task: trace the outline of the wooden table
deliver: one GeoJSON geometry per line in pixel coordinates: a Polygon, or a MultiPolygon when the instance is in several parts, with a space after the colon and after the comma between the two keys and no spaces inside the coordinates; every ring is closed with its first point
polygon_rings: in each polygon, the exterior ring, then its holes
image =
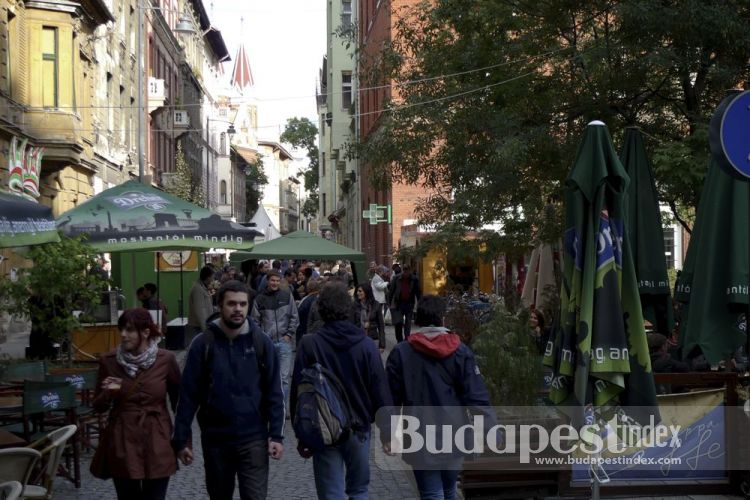
{"type": "Polygon", "coordinates": [[[25,447],[28,443],[21,438],[10,432],[0,429],[0,449],[16,447],[25,447]]]}

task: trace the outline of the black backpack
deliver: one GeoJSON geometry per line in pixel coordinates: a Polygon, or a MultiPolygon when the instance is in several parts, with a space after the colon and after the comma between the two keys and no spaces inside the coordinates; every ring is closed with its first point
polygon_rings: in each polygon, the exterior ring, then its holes
{"type": "Polygon", "coordinates": [[[299,383],[297,387],[297,402],[293,425],[296,437],[305,447],[315,452],[321,451],[327,447],[346,441],[354,430],[361,425],[356,414],[352,409],[345,387],[335,374],[320,364],[315,349],[315,339],[313,335],[304,335],[300,346],[308,361],[308,365],[302,369],[299,383]]]}

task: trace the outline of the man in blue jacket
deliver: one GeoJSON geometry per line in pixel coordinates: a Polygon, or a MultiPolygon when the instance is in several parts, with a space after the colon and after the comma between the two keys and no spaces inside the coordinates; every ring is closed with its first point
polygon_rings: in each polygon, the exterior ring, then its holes
{"type": "Polygon", "coordinates": [[[266,498],[269,468],[269,457],[279,460],[283,454],[284,418],[285,412],[279,365],[275,356],[273,343],[248,316],[249,301],[247,286],[239,281],[228,281],[218,290],[217,297],[221,316],[209,324],[204,332],[195,337],[190,346],[182,378],[172,444],[183,464],[189,465],[193,459],[190,428],[197,410],[201,435],[207,491],[211,500],[232,500],[237,475],[241,499],[266,498]]]}
{"type": "MultiPolygon", "coordinates": [[[[445,300],[440,297],[429,295],[419,299],[415,323],[421,328],[413,333],[406,340],[396,345],[387,360],[386,369],[389,384],[395,407],[404,407],[404,414],[418,416],[423,427],[427,424],[452,424],[454,431],[465,423],[466,410],[486,415],[486,430],[494,424],[494,415],[489,406],[489,394],[476,364],[473,352],[461,342],[460,337],[442,326],[446,310],[445,300]]],[[[432,455],[423,450],[412,455],[404,454],[402,458],[413,466],[416,481],[421,499],[436,498],[451,500],[456,499],[456,484],[464,457],[460,452],[444,455],[432,455]]],[[[443,449],[443,442],[436,444],[435,449],[443,449]]],[[[389,446],[385,446],[386,452],[390,452],[389,446]]],[[[441,439],[440,434],[435,439],[441,439]]]]}
{"type": "MultiPolygon", "coordinates": [[[[308,335],[313,339],[316,361],[329,370],[342,382],[356,420],[361,423],[345,441],[314,454],[300,445],[298,449],[303,457],[313,456],[313,467],[318,498],[323,500],[356,499],[366,499],[369,483],[369,449],[371,424],[378,409],[392,405],[381,359],[377,349],[364,332],[350,321],[352,301],[345,283],[331,282],[323,286],[317,301],[318,312],[325,324],[314,334],[308,335]]],[[[311,364],[305,353],[305,349],[299,349],[295,360],[291,391],[291,411],[293,420],[296,407],[297,392],[302,370],[311,364]]]]}

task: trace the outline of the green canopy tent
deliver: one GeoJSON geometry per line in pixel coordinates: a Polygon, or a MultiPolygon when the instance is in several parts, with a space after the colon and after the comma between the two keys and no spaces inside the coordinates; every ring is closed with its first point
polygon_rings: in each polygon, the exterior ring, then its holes
{"type": "Polygon", "coordinates": [[[554,348],[548,348],[544,363],[553,368],[554,376],[550,397],[554,403],[570,405],[579,409],[617,405],[647,408],[629,415],[641,422],[648,422],[651,415],[657,415],[655,390],[629,238],[624,231],[623,217],[626,190],[630,180],[614,150],[608,130],[602,122],[595,121],[589,124],[566,184],[565,201],[564,270],[561,298],[561,324],[553,340],[554,348]]]}
{"type": "MultiPolygon", "coordinates": [[[[56,221],[58,229],[68,236],[87,235],[86,242],[100,252],[122,252],[180,250],[206,250],[211,248],[244,249],[252,248],[255,237],[262,234],[258,231],[224,219],[204,208],[181,199],[148,185],[132,180],[104,191],[61,215],[56,221]]],[[[179,314],[183,317],[184,290],[181,271],[180,286],[179,314]]],[[[157,269],[157,287],[160,274],[157,269]]],[[[135,276],[131,279],[135,286],[135,276]]]]}
{"type": "Polygon", "coordinates": [[[626,130],[623,150],[620,157],[630,181],[627,191],[625,229],[629,237],[644,318],[653,324],[656,332],[669,336],[674,326],[674,317],[666,263],[663,232],[657,192],[641,131],[635,127],[630,127],[626,130]]]}
{"type": "Polygon", "coordinates": [[[230,259],[235,262],[240,262],[251,259],[313,259],[328,260],[343,259],[351,261],[354,274],[354,280],[356,284],[366,280],[367,270],[363,253],[314,235],[304,230],[299,230],[270,241],[258,244],[249,251],[245,252],[235,252],[230,259]]]}
{"type": "Polygon", "coordinates": [[[0,192],[0,248],[19,247],[59,241],[59,236],[55,226],[55,222],[50,208],[19,196],[4,192],[0,192]]]}

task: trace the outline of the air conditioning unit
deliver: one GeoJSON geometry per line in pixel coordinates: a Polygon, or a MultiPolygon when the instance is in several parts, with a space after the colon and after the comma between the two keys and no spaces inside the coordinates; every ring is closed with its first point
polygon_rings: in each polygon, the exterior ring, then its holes
{"type": "Polygon", "coordinates": [[[187,110],[174,110],[174,128],[186,128],[190,126],[190,120],[187,110]]]}

